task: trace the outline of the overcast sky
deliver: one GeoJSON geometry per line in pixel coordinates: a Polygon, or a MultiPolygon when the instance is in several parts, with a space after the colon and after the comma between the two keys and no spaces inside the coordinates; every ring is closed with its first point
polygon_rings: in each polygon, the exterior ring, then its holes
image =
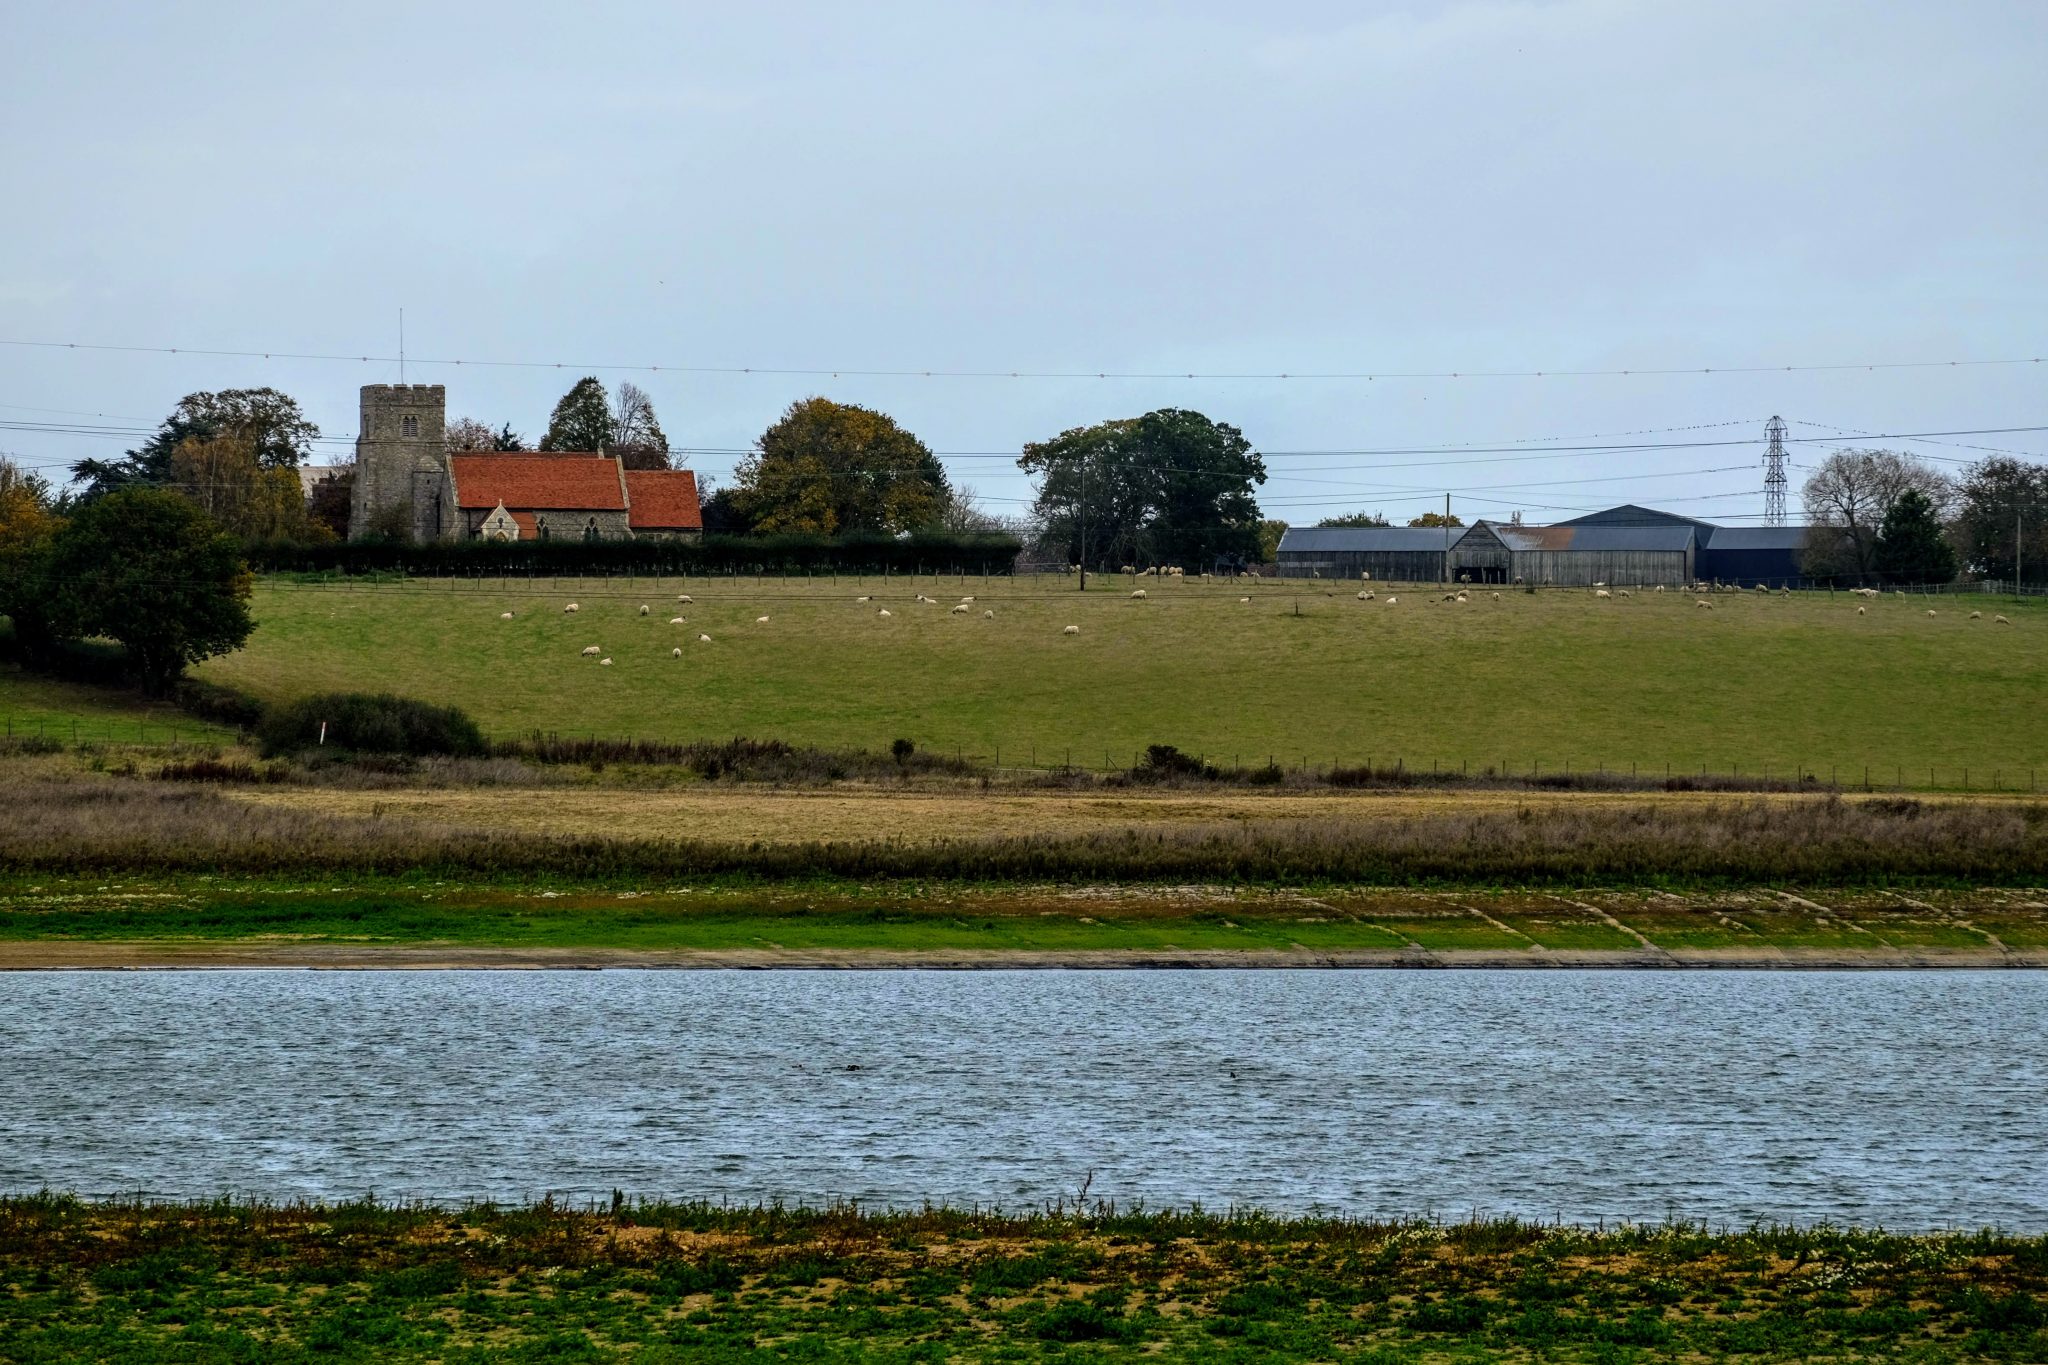
{"type": "MultiPolygon", "coordinates": [[[[813,393],[884,408],[938,451],[1002,453],[1065,428],[1172,404],[1238,425],[1270,458],[1262,504],[1297,524],[1356,508],[1405,517],[1452,496],[1466,517],[1641,502],[1712,518],[1759,513],[1764,418],[1885,432],[2048,425],[2048,365],[1631,377],[1105,380],[672,373],[670,367],[1188,373],[1549,371],[2010,359],[2048,355],[2048,11],[2039,0],[1301,4],[374,5],[5,3],[0,89],[0,341],[393,356],[404,308],[410,380],[447,383],[451,410],[539,436],[554,400],[583,372],[641,383],[696,468],[718,476],[791,400],[813,393]],[[1699,425],[1648,440],[1738,440],[1733,446],[1479,462],[1480,455],[1299,454],[1514,442],[1699,425]],[[452,358],[564,367],[450,366],[452,358]]],[[[271,384],[293,393],[330,438],[353,437],[358,385],[397,379],[396,364],[55,350],[0,344],[0,420],[150,426],[189,390],[271,384]]],[[[133,443],[50,430],[0,430],[0,449],[46,466],[133,443]]],[[[1004,512],[1030,491],[1011,459],[946,454],[950,469],[1004,512]]],[[[2042,432],[1954,440],[2048,451],[2042,432]]]]}

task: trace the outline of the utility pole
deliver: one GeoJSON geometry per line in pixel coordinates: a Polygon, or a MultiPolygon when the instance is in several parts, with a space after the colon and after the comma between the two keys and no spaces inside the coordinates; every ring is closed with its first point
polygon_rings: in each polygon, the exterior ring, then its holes
{"type": "Polygon", "coordinates": [[[1786,453],[1783,444],[1786,432],[1786,423],[1775,414],[1766,425],[1767,449],[1764,459],[1766,470],[1766,499],[1765,524],[1772,526],[1783,526],[1786,521],[1786,494],[1788,481],[1786,473],[1786,453]]]}
{"type": "Polygon", "coordinates": [[[1088,458],[1085,450],[1081,456],[1080,469],[1080,544],[1079,591],[1085,592],[1087,584],[1087,519],[1086,478],[1088,458]]]}
{"type": "Polygon", "coordinates": [[[1449,557],[1451,542],[1451,495],[1447,492],[1445,496],[1443,583],[1447,586],[1451,580],[1449,557]]]}

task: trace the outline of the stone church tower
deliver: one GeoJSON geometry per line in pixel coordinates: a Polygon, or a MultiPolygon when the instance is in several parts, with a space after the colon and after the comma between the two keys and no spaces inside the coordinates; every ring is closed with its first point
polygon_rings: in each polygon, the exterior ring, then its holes
{"type": "Polygon", "coordinates": [[[360,420],[350,524],[351,539],[394,534],[417,542],[452,537],[459,521],[445,438],[446,403],[444,385],[364,385],[360,391],[360,420]]]}

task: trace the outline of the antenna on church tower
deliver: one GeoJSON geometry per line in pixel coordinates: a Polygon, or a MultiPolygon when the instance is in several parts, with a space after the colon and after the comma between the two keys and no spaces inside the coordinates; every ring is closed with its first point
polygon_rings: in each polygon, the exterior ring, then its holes
{"type": "Polygon", "coordinates": [[[1775,414],[1767,424],[1766,431],[1768,446],[1763,460],[1767,470],[1765,481],[1766,498],[1765,521],[1767,525],[1780,526],[1786,524],[1786,492],[1788,480],[1785,467],[1786,455],[1784,448],[1786,423],[1775,414]]]}
{"type": "Polygon", "coordinates": [[[399,310],[399,384],[405,383],[405,349],[404,326],[404,311],[402,306],[399,310]]]}

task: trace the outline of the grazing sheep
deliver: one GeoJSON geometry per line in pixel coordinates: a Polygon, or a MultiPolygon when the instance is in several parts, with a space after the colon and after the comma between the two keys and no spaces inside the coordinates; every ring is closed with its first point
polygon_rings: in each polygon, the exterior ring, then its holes
{"type": "Polygon", "coordinates": [[[612,658],[606,657],[599,660],[600,666],[611,666],[613,662],[612,658]]]}
{"type": "Polygon", "coordinates": [[[765,624],[769,622],[770,618],[768,615],[763,615],[756,618],[756,624],[765,624]]]}
{"type": "Polygon", "coordinates": [[[683,656],[683,652],[680,647],[674,647],[671,652],[671,659],[679,659],[683,656]]]}
{"type": "Polygon", "coordinates": [[[1755,585],[1755,590],[1759,592],[1767,592],[1768,590],[1767,585],[1760,582],[1755,585]]]}
{"type": "Polygon", "coordinates": [[[678,616],[669,619],[668,624],[675,625],[681,625],[686,624],[685,618],[678,616]]]}
{"type": "Polygon", "coordinates": [[[699,642],[707,643],[711,642],[712,637],[707,634],[701,633],[697,636],[699,642]]]}
{"type": "Polygon", "coordinates": [[[951,614],[967,614],[970,610],[969,606],[964,602],[951,608],[951,614]]]}
{"type": "Polygon", "coordinates": [[[1146,590],[1142,589],[1137,589],[1130,596],[1136,600],[1145,600],[1147,596],[1146,590]]]}
{"type": "Polygon", "coordinates": [[[1713,610],[1712,602],[1704,599],[1700,599],[1696,601],[1696,607],[1699,608],[1713,610]]]}
{"type": "Polygon", "coordinates": [[[1661,584],[1654,586],[1654,592],[1658,593],[1662,593],[1666,591],[1666,586],[1661,584]]]}
{"type": "Polygon", "coordinates": [[[1135,575],[1136,571],[1135,567],[1131,565],[1125,565],[1120,568],[1119,572],[1126,575],[1135,575]]]}
{"type": "Polygon", "coordinates": [[[864,604],[868,603],[872,600],[871,595],[863,595],[856,598],[856,602],[860,604],[864,604]]]}
{"type": "Polygon", "coordinates": [[[601,647],[594,645],[583,648],[580,654],[585,657],[596,657],[602,653],[601,647]]]}
{"type": "Polygon", "coordinates": [[[1865,615],[1867,611],[1867,608],[1863,606],[1858,606],[1856,610],[1859,616],[1865,615]]]}
{"type": "Polygon", "coordinates": [[[1239,600],[1240,604],[1249,604],[1252,599],[1248,596],[1241,596],[1239,600]]]}
{"type": "Polygon", "coordinates": [[[1391,606],[1396,604],[1398,599],[1394,596],[1390,596],[1387,600],[1387,605],[1391,606]]]}
{"type": "Polygon", "coordinates": [[[1633,596],[1630,590],[1623,589],[1617,591],[1615,596],[1624,598],[1633,596]]]}
{"type": "Polygon", "coordinates": [[[500,614],[500,620],[512,620],[514,616],[513,612],[508,611],[500,614]]]}
{"type": "Polygon", "coordinates": [[[1981,611],[1974,610],[1970,612],[1968,620],[1980,620],[1982,615],[1981,611]]]}
{"type": "Polygon", "coordinates": [[[1936,610],[1932,609],[1928,609],[1925,614],[1930,618],[1934,618],[1937,614],[1936,610]]]}
{"type": "Polygon", "coordinates": [[[694,604],[694,598],[687,594],[679,594],[676,600],[680,603],[685,604],[694,604]]]}
{"type": "Polygon", "coordinates": [[[1373,593],[1361,590],[1357,595],[1357,600],[1364,601],[1369,601],[1373,599],[1373,593]]]}
{"type": "Polygon", "coordinates": [[[982,618],[986,620],[994,620],[995,614],[992,609],[985,609],[982,613],[982,618]]]}
{"type": "Polygon", "coordinates": [[[915,602],[919,604],[925,604],[933,600],[928,598],[923,593],[918,593],[915,597],[915,602]]]}
{"type": "Polygon", "coordinates": [[[1361,571],[1361,581],[1371,582],[1371,576],[1369,571],[1361,571]]]}
{"type": "Polygon", "coordinates": [[[1063,635],[1078,635],[1080,632],[1079,626],[1070,624],[1063,628],[1063,635]]]}
{"type": "Polygon", "coordinates": [[[1993,619],[1995,624],[2001,624],[2012,625],[2011,621],[2003,614],[1995,614],[1993,619]]]}
{"type": "Polygon", "coordinates": [[[638,611],[638,615],[644,617],[650,615],[650,608],[648,604],[641,604],[638,611]]]}
{"type": "Polygon", "coordinates": [[[1469,595],[1465,592],[1461,591],[1455,595],[1455,601],[1461,603],[1465,603],[1469,602],[1469,595]]]}
{"type": "Polygon", "coordinates": [[[882,608],[877,613],[879,618],[888,618],[892,616],[892,614],[887,608],[882,608]]]}
{"type": "Polygon", "coordinates": [[[1595,597],[1602,599],[1611,598],[1610,592],[1604,588],[1600,588],[1595,591],[1595,597]]]}
{"type": "Polygon", "coordinates": [[[964,604],[972,604],[977,599],[972,595],[961,597],[960,601],[964,604]]]}
{"type": "Polygon", "coordinates": [[[1497,591],[1493,591],[1491,595],[1492,600],[1497,601],[1501,600],[1501,594],[1497,591]]]}
{"type": "Polygon", "coordinates": [[[564,608],[564,612],[571,614],[576,613],[580,611],[580,605],[573,602],[568,604],[564,608]]]}
{"type": "Polygon", "coordinates": [[[1447,602],[1454,602],[1459,600],[1458,594],[1453,593],[1444,593],[1440,600],[1447,602]]]}

